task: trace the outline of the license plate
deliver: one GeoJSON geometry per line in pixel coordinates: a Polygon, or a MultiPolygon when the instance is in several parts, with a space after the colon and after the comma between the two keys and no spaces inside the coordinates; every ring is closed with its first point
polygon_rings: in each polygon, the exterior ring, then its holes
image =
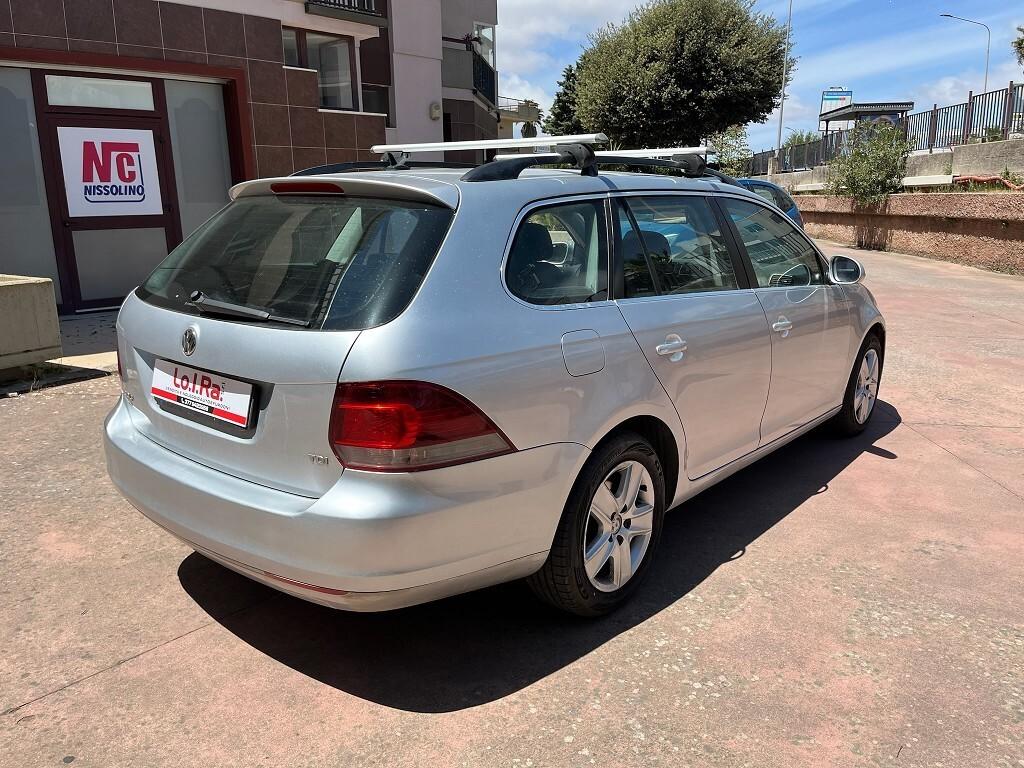
{"type": "Polygon", "coordinates": [[[251,384],[235,380],[216,374],[158,359],[154,368],[151,393],[156,398],[244,428],[249,425],[253,388],[251,384]]]}

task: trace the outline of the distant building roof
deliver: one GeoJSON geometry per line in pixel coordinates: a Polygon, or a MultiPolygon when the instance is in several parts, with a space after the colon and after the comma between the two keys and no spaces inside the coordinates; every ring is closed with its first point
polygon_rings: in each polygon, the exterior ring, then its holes
{"type": "Polygon", "coordinates": [[[906,113],[914,108],[914,102],[871,102],[855,103],[821,113],[819,119],[824,121],[841,120],[854,120],[863,115],[871,115],[883,113],[906,113]]]}

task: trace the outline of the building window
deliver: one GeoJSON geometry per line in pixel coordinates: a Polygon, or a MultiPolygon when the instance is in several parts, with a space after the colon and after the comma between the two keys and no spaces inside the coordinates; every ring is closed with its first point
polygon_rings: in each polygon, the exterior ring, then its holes
{"type": "Polygon", "coordinates": [[[364,112],[384,114],[388,116],[387,123],[387,127],[393,127],[390,116],[390,90],[387,86],[371,85],[363,85],[362,90],[362,109],[364,112]]]}
{"type": "Polygon", "coordinates": [[[154,111],[154,102],[151,83],[143,81],[110,79],[85,76],[71,76],[47,74],[45,80],[48,103],[52,106],[90,107],[112,109],[150,111],[154,111]]]}
{"type": "Polygon", "coordinates": [[[474,47],[477,53],[480,54],[492,69],[496,69],[495,36],[495,29],[493,25],[489,25],[477,23],[474,26],[474,47]]]}
{"type": "Polygon", "coordinates": [[[354,84],[354,46],[351,39],[298,29],[283,28],[284,60],[285,65],[317,70],[320,90],[320,104],[322,108],[351,110],[356,108],[354,84]]]}
{"type": "Polygon", "coordinates": [[[299,35],[299,30],[288,28],[282,28],[284,52],[284,62],[286,66],[298,67],[303,66],[300,54],[298,37],[299,35]]]}

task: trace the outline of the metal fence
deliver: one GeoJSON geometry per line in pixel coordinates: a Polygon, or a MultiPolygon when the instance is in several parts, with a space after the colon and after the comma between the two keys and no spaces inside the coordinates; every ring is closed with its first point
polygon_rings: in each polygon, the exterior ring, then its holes
{"type": "Polygon", "coordinates": [[[473,55],[473,85],[476,92],[492,104],[497,102],[497,76],[495,71],[484,57],[474,50],[473,55]]]}
{"type": "MultiPolygon", "coordinates": [[[[792,145],[783,148],[779,156],[779,169],[783,172],[807,170],[819,165],[827,164],[841,152],[846,143],[850,131],[835,131],[825,135],[820,139],[812,142],[792,145]]],[[[747,160],[743,174],[750,176],[768,174],[768,159],[776,155],[775,150],[767,150],[756,154],[747,160]]]]}
{"type": "MultiPolygon", "coordinates": [[[[914,151],[944,149],[959,144],[1006,139],[1009,135],[1024,133],[1024,85],[1011,82],[1007,88],[975,95],[970,93],[966,102],[942,107],[935,105],[929,110],[908,115],[901,124],[914,151]]],[[[784,172],[809,169],[829,162],[843,151],[849,131],[839,131],[828,134],[813,142],[784,147],[779,155],[779,171],[784,172]]],[[[776,149],[756,153],[746,161],[744,171],[745,175],[763,175],[768,173],[768,159],[776,155],[776,149]]]]}
{"type": "Polygon", "coordinates": [[[373,14],[378,14],[376,6],[376,0],[308,0],[311,4],[331,8],[341,9],[373,14]]]}

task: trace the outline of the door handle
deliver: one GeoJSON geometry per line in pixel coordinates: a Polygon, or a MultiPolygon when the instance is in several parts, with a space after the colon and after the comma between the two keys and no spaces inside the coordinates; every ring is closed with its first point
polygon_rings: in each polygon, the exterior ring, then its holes
{"type": "Polygon", "coordinates": [[[668,334],[664,343],[660,344],[656,347],[656,351],[659,356],[669,357],[670,362],[678,362],[683,359],[685,351],[687,350],[687,342],[676,334],[668,334]]]}
{"type": "Polygon", "coordinates": [[[781,334],[783,338],[787,337],[789,335],[789,331],[793,328],[793,323],[784,316],[780,315],[777,321],[772,326],[773,331],[781,334]]]}

